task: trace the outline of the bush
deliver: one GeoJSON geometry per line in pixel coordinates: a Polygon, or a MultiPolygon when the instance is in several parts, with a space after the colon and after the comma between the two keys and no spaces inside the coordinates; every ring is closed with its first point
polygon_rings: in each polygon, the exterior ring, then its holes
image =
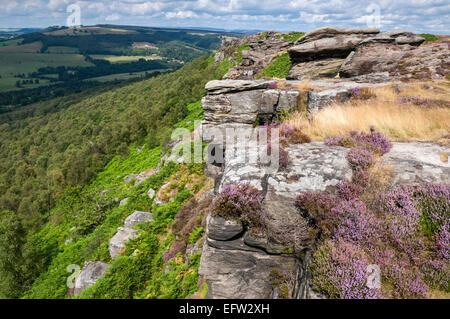
{"type": "Polygon", "coordinates": [[[292,65],[290,58],[288,53],[284,53],[280,55],[275,57],[266,69],[257,77],[259,78],[266,77],[283,79],[287,77],[289,71],[292,65]]]}
{"type": "Polygon", "coordinates": [[[373,164],[374,160],[372,153],[373,152],[360,148],[357,147],[353,148],[348,152],[346,157],[349,164],[354,171],[358,171],[365,170],[369,169],[373,164]]]}
{"type": "Polygon", "coordinates": [[[424,40],[426,41],[435,41],[439,39],[436,35],[430,34],[420,34],[418,35],[426,39],[424,40]]]}
{"type": "Polygon", "coordinates": [[[236,220],[240,220],[245,225],[258,229],[262,229],[264,226],[263,210],[262,209],[261,203],[263,199],[263,195],[255,188],[248,183],[233,185],[225,185],[222,190],[213,201],[212,208],[213,213],[219,216],[236,220]]]}
{"type": "Polygon", "coordinates": [[[311,270],[313,277],[313,288],[333,299],[372,299],[381,297],[381,293],[376,289],[371,289],[366,286],[367,275],[367,268],[370,264],[369,259],[364,252],[357,245],[341,241],[335,242],[328,239],[314,254],[311,264],[311,270]]]}
{"type": "Polygon", "coordinates": [[[350,131],[349,135],[328,137],[324,141],[325,145],[330,146],[341,146],[350,148],[357,147],[369,150],[376,154],[381,155],[388,153],[392,147],[391,142],[384,136],[380,133],[376,132],[372,126],[369,133],[350,131]]]}
{"type": "Polygon", "coordinates": [[[283,146],[287,146],[290,144],[298,144],[309,143],[311,142],[311,138],[302,132],[300,128],[289,123],[285,122],[283,122],[278,126],[280,131],[280,141],[283,146]]]}

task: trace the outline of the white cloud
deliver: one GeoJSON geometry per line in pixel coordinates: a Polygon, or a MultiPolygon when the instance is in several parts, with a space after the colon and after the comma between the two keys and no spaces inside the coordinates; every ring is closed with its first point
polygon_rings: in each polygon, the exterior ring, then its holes
{"type": "Polygon", "coordinates": [[[298,30],[307,31],[325,25],[334,25],[342,27],[365,26],[374,13],[365,11],[371,3],[379,6],[382,20],[382,29],[406,28],[415,31],[443,33],[450,33],[450,4],[448,0],[372,0],[368,1],[352,0],[187,0],[10,0],[0,0],[0,27],[11,27],[36,25],[43,26],[61,24],[61,20],[65,20],[65,9],[69,4],[76,3],[80,5],[84,24],[97,24],[106,21],[116,21],[121,24],[136,24],[160,26],[181,25],[220,27],[229,29],[234,28],[289,30],[298,30]]]}
{"type": "Polygon", "coordinates": [[[168,12],[164,15],[169,19],[176,18],[184,19],[189,18],[198,18],[199,16],[195,13],[192,11],[180,11],[176,12],[168,12]]]}
{"type": "Polygon", "coordinates": [[[120,19],[120,15],[119,15],[115,13],[114,13],[110,15],[109,15],[104,19],[107,21],[116,21],[120,19]]]}

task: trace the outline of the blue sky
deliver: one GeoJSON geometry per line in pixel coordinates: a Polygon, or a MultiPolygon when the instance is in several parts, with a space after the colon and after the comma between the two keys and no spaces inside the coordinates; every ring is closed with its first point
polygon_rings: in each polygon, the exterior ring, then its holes
{"type": "Polygon", "coordinates": [[[339,0],[320,1],[316,0],[197,0],[181,1],[159,0],[152,1],[140,0],[86,0],[82,1],[66,0],[0,0],[0,27],[45,27],[51,25],[65,25],[68,16],[67,9],[70,4],[76,4],[80,7],[81,24],[88,25],[109,23],[114,24],[173,27],[209,27],[229,29],[248,29],[290,31],[309,31],[322,26],[355,27],[378,26],[383,30],[399,29],[420,32],[443,34],[450,34],[450,0],[383,0],[373,1],[339,0]]]}

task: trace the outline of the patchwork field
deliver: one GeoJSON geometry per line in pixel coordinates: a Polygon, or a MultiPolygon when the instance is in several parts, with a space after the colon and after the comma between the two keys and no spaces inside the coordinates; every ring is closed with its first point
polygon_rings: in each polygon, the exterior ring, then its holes
{"type": "MultiPolygon", "coordinates": [[[[25,74],[36,71],[42,67],[51,66],[55,67],[60,66],[92,66],[93,64],[85,61],[83,56],[78,54],[59,54],[37,53],[23,53],[1,52],[0,50],[0,91],[6,91],[15,89],[15,82],[22,79],[13,76],[15,75],[20,74],[25,74]]],[[[39,85],[47,84],[45,80],[41,80],[39,85]]],[[[38,85],[28,85],[24,87],[30,88],[38,86],[38,85]]]]}
{"type": "Polygon", "coordinates": [[[87,79],[87,80],[92,81],[106,82],[118,80],[127,80],[133,78],[144,77],[146,73],[152,73],[158,71],[164,71],[162,70],[153,70],[149,71],[137,72],[131,73],[127,73],[115,74],[103,76],[92,78],[87,79]]]}
{"type": "Polygon", "coordinates": [[[112,63],[120,63],[138,61],[139,59],[152,60],[158,60],[162,59],[161,57],[157,56],[127,56],[107,55],[91,55],[92,58],[97,59],[101,59],[106,60],[112,63]]]}

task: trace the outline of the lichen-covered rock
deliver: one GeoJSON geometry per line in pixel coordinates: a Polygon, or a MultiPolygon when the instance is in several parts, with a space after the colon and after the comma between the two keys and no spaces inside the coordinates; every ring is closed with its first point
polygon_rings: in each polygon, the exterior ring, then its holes
{"type": "Polygon", "coordinates": [[[145,222],[149,222],[153,220],[153,214],[146,212],[137,211],[132,214],[128,216],[125,220],[124,226],[127,228],[131,228],[135,226],[137,224],[145,222]]]}
{"type": "Polygon", "coordinates": [[[292,62],[297,63],[328,58],[346,58],[351,51],[355,49],[357,45],[367,37],[360,35],[348,35],[344,36],[337,36],[322,38],[320,39],[302,43],[293,47],[288,50],[292,62]]]}
{"type": "Polygon", "coordinates": [[[310,32],[306,34],[302,37],[297,40],[295,44],[297,45],[303,43],[336,36],[357,35],[363,35],[374,36],[379,34],[379,30],[375,28],[348,28],[326,27],[321,27],[310,32]]]}
{"type": "Polygon", "coordinates": [[[124,252],[125,248],[126,248],[125,243],[132,239],[136,238],[138,235],[138,231],[134,229],[130,228],[123,227],[119,227],[117,230],[116,234],[109,240],[108,248],[112,259],[118,255],[123,252],[124,252]]]}
{"type": "Polygon", "coordinates": [[[202,257],[199,270],[199,274],[208,281],[208,291],[206,297],[216,299],[266,299],[271,297],[273,289],[269,280],[270,274],[273,269],[277,269],[284,273],[292,273],[296,274],[299,266],[299,260],[293,257],[272,255],[261,252],[237,250],[218,249],[211,247],[207,242],[203,248],[202,257]]]}
{"type": "Polygon", "coordinates": [[[218,216],[207,216],[207,233],[208,237],[215,240],[224,241],[230,240],[242,234],[244,230],[241,222],[237,221],[226,220],[225,218],[218,216]]]}
{"type": "Polygon", "coordinates": [[[335,103],[340,103],[348,101],[351,97],[351,93],[349,89],[343,88],[338,89],[333,89],[321,91],[308,91],[308,99],[307,110],[312,113],[316,112],[321,109],[330,104],[335,103]]]}
{"type": "Polygon", "coordinates": [[[450,63],[450,51],[448,45],[444,44],[437,44],[426,46],[416,47],[408,44],[400,45],[387,42],[366,41],[358,46],[354,53],[348,56],[341,68],[339,72],[340,77],[353,77],[375,73],[389,72],[391,79],[399,78],[434,79],[439,79],[450,73],[448,66],[450,63]]]}
{"type": "Polygon", "coordinates": [[[415,184],[420,184],[432,182],[436,183],[439,182],[450,183],[450,163],[442,161],[442,154],[450,154],[450,148],[428,143],[393,143],[393,147],[390,152],[382,157],[382,162],[387,166],[392,168],[391,177],[391,183],[397,186],[415,184]]]}
{"type": "Polygon", "coordinates": [[[327,58],[313,61],[301,62],[293,65],[289,71],[286,79],[295,80],[301,80],[306,78],[327,77],[335,77],[338,73],[341,66],[344,63],[345,59],[341,58],[327,58]]]}
{"type": "Polygon", "coordinates": [[[85,289],[95,284],[98,279],[102,277],[109,266],[110,265],[99,261],[94,262],[88,261],[84,265],[81,271],[76,278],[74,282],[74,294],[79,294],[85,289]]]}
{"type": "Polygon", "coordinates": [[[153,188],[150,188],[147,193],[147,196],[151,199],[155,196],[156,192],[153,188]]]}
{"type": "Polygon", "coordinates": [[[261,80],[213,80],[208,82],[205,86],[205,90],[210,94],[214,94],[233,93],[243,91],[258,89],[265,89],[269,87],[269,82],[261,80]]]}

